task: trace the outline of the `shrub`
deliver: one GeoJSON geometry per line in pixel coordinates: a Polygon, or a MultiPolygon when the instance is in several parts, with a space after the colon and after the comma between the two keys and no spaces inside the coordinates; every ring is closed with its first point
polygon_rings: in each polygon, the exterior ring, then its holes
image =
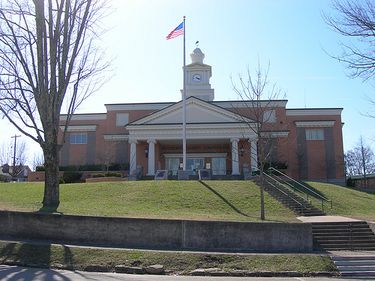
{"type": "Polygon", "coordinates": [[[101,164],[89,164],[85,165],[80,165],[78,168],[79,171],[102,171],[103,169],[103,165],[101,164]]]}
{"type": "Polygon", "coordinates": [[[121,173],[109,172],[104,175],[107,177],[122,177],[122,174],[121,173]]]}
{"type": "Polygon", "coordinates": [[[81,177],[82,179],[82,172],[70,171],[65,171],[63,175],[63,181],[66,183],[77,183],[82,182],[81,177]]]}
{"type": "Polygon", "coordinates": [[[61,171],[78,171],[78,169],[79,167],[74,165],[71,165],[67,166],[60,166],[59,169],[61,171]]]}
{"type": "Polygon", "coordinates": [[[349,187],[355,187],[355,182],[356,181],[352,180],[352,178],[348,178],[346,182],[346,185],[349,187]]]}
{"type": "Polygon", "coordinates": [[[11,178],[9,176],[0,174],[0,182],[9,182],[11,178]]]}
{"type": "Polygon", "coordinates": [[[97,173],[99,174],[93,174],[92,177],[95,178],[105,177],[105,175],[101,173],[97,173]]]}
{"type": "Polygon", "coordinates": [[[45,171],[45,167],[43,166],[36,166],[36,170],[37,172],[41,172],[45,171]]]}
{"type": "Polygon", "coordinates": [[[108,168],[110,170],[115,171],[128,170],[129,168],[129,164],[127,163],[119,164],[121,163],[113,163],[115,164],[111,164],[108,168]]]}

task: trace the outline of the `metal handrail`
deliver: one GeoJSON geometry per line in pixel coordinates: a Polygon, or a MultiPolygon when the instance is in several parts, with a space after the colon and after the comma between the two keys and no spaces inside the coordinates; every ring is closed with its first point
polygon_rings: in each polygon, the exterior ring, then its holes
{"type": "MultiPolygon", "coordinates": [[[[268,181],[267,180],[268,184],[270,184],[271,185],[279,191],[285,195],[289,198],[291,199],[302,207],[302,212],[305,209],[304,204],[303,204],[297,200],[292,197],[284,191],[268,181]]],[[[263,174],[275,181],[278,182],[277,180],[266,174],[263,174]]]]}
{"type": "MultiPolygon", "coordinates": [[[[317,196],[318,198],[316,199],[320,198],[322,202],[322,210],[323,208],[323,201],[329,202],[332,210],[332,200],[328,199],[317,193],[313,190],[299,182],[285,174],[278,170],[272,167],[271,167],[267,170],[275,171],[280,174],[282,175],[291,181],[295,183],[311,193],[317,196]]],[[[307,195],[307,199],[308,197],[308,193],[301,191],[307,195]]],[[[290,186],[289,183],[288,185],[290,186]]]]}

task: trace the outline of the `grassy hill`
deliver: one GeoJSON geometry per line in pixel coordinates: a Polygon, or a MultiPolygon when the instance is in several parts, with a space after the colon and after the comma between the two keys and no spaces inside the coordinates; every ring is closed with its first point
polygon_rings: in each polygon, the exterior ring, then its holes
{"type": "MultiPolygon", "coordinates": [[[[60,185],[61,195],[60,199],[61,203],[57,211],[66,214],[73,214],[103,216],[137,217],[150,218],[167,218],[211,220],[259,221],[259,211],[260,207],[259,188],[252,181],[207,181],[203,182],[193,181],[132,181],[126,182],[71,184],[60,185]]],[[[42,207],[43,183],[2,183],[0,187],[0,209],[5,210],[37,211],[42,207]]],[[[293,212],[285,208],[266,193],[265,195],[266,217],[267,221],[297,221],[293,212]]]]}
{"type": "Polygon", "coordinates": [[[312,182],[308,182],[309,185],[317,190],[329,199],[333,200],[333,209],[327,208],[326,207],[325,212],[329,215],[338,215],[361,219],[370,220],[375,221],[375,194],[368,193],[332,184],[324,183],[312,182]]]}
{"type": "MultiPolygon", "coordinates": [[[[259,189],[252,181],[206,181],[202,182],[194,181],[131,181],[127,182],[68,184],[60,185],[61,193],[61,203],[57,211],[66,214],[77,214],[84,215],[130,217],[210,220],[259,221],[259,212],[260,206],[259,189]]],[[[339,215],[375,221],[375,195],[327,183],[308,182],[309,185],[333,201],[333,209],[326,207],[325,210],[328,215],[339,215]]],[[[38,211],[42,208],[43,183],[0,183],[0,210],[38,211]]],[[[265,192],[266,221],[278,221],[297,222],[293,212],[285,208],[265,192]]]]}

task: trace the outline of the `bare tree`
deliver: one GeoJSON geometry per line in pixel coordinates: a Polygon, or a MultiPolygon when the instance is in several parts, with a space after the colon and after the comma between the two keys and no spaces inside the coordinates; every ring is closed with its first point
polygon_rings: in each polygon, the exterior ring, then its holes
{"type": "Polygon", "coordinates": [[[22,140],[19,140],[16,147],[14,146],[15,142],[4,142],[0,148],[0,165],[6,165],[7,169],[7,173],[9,173],[14,179],[22,172],[24,168],[24,164],[26,163],[27,159],[27,153],[26,142],[22,140]]]}
{"type": "Polygon", "coordinates": [[[12,153],[11,147],[10,143],[5,142],[4,141],[0,147],[0,165],[9,164],[10,162],[11,157],[12,153]]]}
{"type": "Polygon", "coordinates": [[[341,43],[342,47],[342,54],[333,57],[341,62],[345,63],[350,71],[350,75],[353,77],[360,77],[366,80],[374,77],[375,71],[375,2],[372,0],[362,0],[364,1],[351,0],[343,1],[335,0],[333,3],[333,7],[337,14],[330,16],[324,15],[325,20],[334,30],[348,39],[349,43],[341,43]]]}
{"type": "Polygon", "coordinates": [[[33,158],[32,167],[33,171],[36,171],[36,167],[40,166],[44,166],[44,159],[43,154],[38,151],[39,152],[34,153],[33,158]]]}
{"type": "Polygon", "coordinates": [[[370,146],[369,146],[364,142],[362,136],[357,145],[353,149],[348,151],[345,155],[345,160],[346,170],[347,176],[363,175],[365,185],[367,185],[367,178],[368,174],[375,173],[375,156],[370,146]]]}
{"type": "Polygon", "coordinates": [[[43,203],[44,207],[58,208],[59,202],[59,152],[64,139],[66,130],[72,115],[78,106],[91,94],[101,86],[103,79],[103,70],[107,69],[108,64],[102,60],[104,56],[95,45],[96,40],[102,28],[100,20],[103,16],[105,1],[95,0],[63,0],[59,1],[45,0],[7,0],[0,2],[0,111],[17,129],[40,145],[44,155],[46,176],[43,203]],[[60,113],[65,100],[67,108],[67,117],[61,140],[58,137],[60,113]]]}
{"type": "Polygon", "coordinates": [[[248,68],[246,77],[239,76],[237,84],[232,79],[232,83],[234,91],[241,99],[245,107],[245,114],[238,112],[240,116],[249,116],[251,120],[250,122],[244,117],[241,121],[247,125],[248,130],[252,131],[255,136],[258,143],[257,150],[257,155],[251,155],[252,160],[258,161],[259,174],[260,180],[260,207],[261,205],[260,216],[261,220],[265,220],[264,195],[264,186],[263,188],[265,166],[272,160],[275,139],[274,138],[272,132],[276,116],[275,100],[278,100],[282,93],[276,86],[276,84],[269,85],[269,81],[268,77],[270,65],[264,70],[262,68],[259,62],[254,76],[248,68]]]}

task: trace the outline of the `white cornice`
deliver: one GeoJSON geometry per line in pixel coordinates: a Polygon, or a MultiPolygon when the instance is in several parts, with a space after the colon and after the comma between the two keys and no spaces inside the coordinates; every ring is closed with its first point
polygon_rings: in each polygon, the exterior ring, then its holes
{"type": "MultiPolygon", "coordinates": [[[[96,114],[76,114],[72,115],[71,120],[72,121],[86,121],[91,120],[89,121],[96,120],[106,120],[107,116],[107,114],[105,113],[98,113],[96,114]]],[[[66,121],[67,119],[67,115],[64,114],[60,116],[60,121],[66,121]]]]}
{"type": "Polygon", "coordinates": [[[323,109],[287,109],[286,111],[286,115],[289,116],[312,116],[331,115],[338,115],[340,116],[343,109],[341,108],[329,108],[325,109],[321,108],[323,109]]]}
{"type": "Polygon", "coordinates": [[[296,127],[333,127],[335,122],[335,121],[295,121],[296,127]]]}
{"type": "Polygon", "coordinates": [[[265,132],[261,133],[263,137],[273,138],[284,137],[288,137],[289,133],[288,131],[276,131],[274,132],[265,132]]]}
{"type": "MultiPolygon", "coordinates": [[[[74,126],[74,125],[72,126],[68,126],[67,128],[67,132],[87,132],[96,131],[96,125],[80,125],[74,126]]],[[[64,126],[60,126],[60,129],[63,130],[64,130],[64,126]]]]}
{"type": "MultiPolygon", "coordinates": [[[[246,138],[251,139],[256,137],[253,129],[249,128],[250,124],[240,123],[231,123],[227,124],[187,124],[186,134],[188,139],[217,139],[246,138]]],[[[158,140],[170,140],[181,139],[181,132],[182,128],[181,124],[170,124],[168,125],[164,124],[162,125],[149,125],[131,126],[127,126],[129,133],[129,139],[136,140],[146,140],[151,138],[158,140]]]]}
{"type": "Polygon", "coordinates": [[[138,110],[160,110],[174,104],[174,102],[170,102],[172,103],[142,103],[136,104],[138,103],[130,104],[106,104],[105,106],[108,112],[109,111],[119,111],[138,110]]]}
{"type": "Polygon", "coordinates": [[[104,140],[111,141],[117,141],[128,140],[129,136],[127,135],[117,135],[115,134],[111,135],[107,134],[109,135],[104,135],[104,140]]]}
{"type": "MultiPolygon", "coordinates": [[[[243,101],[239,100],[240,101],[213,101],[212,103],[220,107],[225,108],[233,109],[236,108],[253,108],[254,106],[255,101],[246,101],[248,100],[243,101]]],[[[260,108],[261,107],[268,107],[272,108],[277,107],[282,107],[286,108],[287,100],[273,100],[269,101],[263,100],[264,101],[259,101],[260,108]]]]}

